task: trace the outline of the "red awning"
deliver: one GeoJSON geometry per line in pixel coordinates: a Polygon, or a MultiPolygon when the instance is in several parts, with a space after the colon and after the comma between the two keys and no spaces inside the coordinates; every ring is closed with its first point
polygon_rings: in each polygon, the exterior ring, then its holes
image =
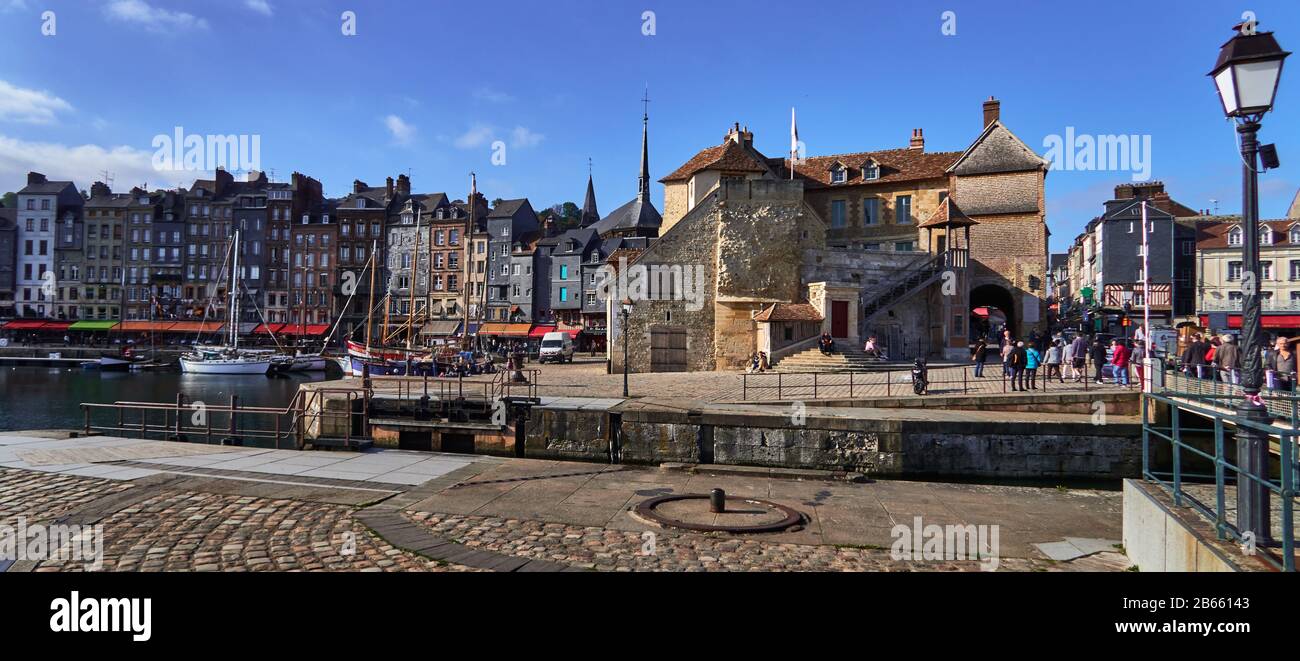
{"type": "Polygon", "coordinates": [[[176,322],[125,321],[113,329],[117,332],[164,332],[172,329],[176,322]]]}
{"type": "Polygon", "coordinates": [[[40,330],[47,322],[36,320],[16,320],[7,322],[4,326],[4,330],[18,331],[31,330],[40,330]]]}
{"type": "Polygon", "coordinates": [[[556,331],[557,327],[553,325],[535,325],[530,329],[529,336],[531,338],[543,338],[547,333],[556,331]]]}
{"type": "Polygon", "coordinates": [[[219,321],[183,321],[174,323],[167,330],[175,332],[213,333],[222,329],[225,324],[219,321]]]}
{"type": "Polygon", "coordinates": [[[284,327],[284,324],[260,324],[254,328],[252,332],[254,334],[263,334],[268,335],[278,333],[280,333],[284,327]]]}
{"type": "MultiPolygon", "coordinates": [[[[1262,328],[1281,329],[1293,329],[1300,328],[1300,315],[1261,315],[1262,328]]],[[[1230,315],[1228,318],[1229,328],[1238,329],[1242,327],[1242,315],[1230,315]]],[[[1209,323],[1209,319],[1207,315],[1200,315],[1200,322],[1202,327],[1208,327],[1209,323]]]]}
{"type": "Polygon", "coordinates": [[[41,330],[52,331],[63,331],[69,329],[73,322],[59,321],[55,321],[53,322],[46,322],[41,328],[41,330]]]}
{"type": "Polygon", "coordinates": [[[309,324],[305,326],[290,323],[292,324],[284,324],[278,332],[283,335],[296,336],[320,336],[325,334],[329,329],[329,325],[325,324],[309,324]]]}

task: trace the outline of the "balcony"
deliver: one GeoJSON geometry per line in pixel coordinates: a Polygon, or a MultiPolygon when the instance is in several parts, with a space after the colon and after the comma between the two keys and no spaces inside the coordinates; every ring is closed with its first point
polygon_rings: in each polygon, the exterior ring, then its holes
{"type": "MultiPolygon", "coordinates": [[[[1203,302],[1198,306],[1200,312],[1242,312],[1243,300],[1209,300],[1203,302]]],[[[1295,312],[1300,313],[1300,300],[1274,300],[1270,298],[1261,299],[1261,310],[1267,312],[1295,312]]]]}

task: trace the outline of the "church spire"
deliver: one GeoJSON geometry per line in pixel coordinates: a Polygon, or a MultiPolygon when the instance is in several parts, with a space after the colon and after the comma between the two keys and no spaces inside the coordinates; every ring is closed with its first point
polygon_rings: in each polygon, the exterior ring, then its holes
{"type": "Polygon", "coordinates": [[[638,199],[644,202],[649,201],[650,195],[650,185],[648,159],[648,104],[650,100],[648,97],[648,84],[642,101],[643,105],[643,141],[638,193],[638,199]]]}
{"type": "Polygon", "coordinates": [[[600,220],[600,216],[597,207],[591,170],[590,159],[589,160],[589,176],[585,200],[582,209],[580,226],[584,228],[594,224],[600,220]]]}

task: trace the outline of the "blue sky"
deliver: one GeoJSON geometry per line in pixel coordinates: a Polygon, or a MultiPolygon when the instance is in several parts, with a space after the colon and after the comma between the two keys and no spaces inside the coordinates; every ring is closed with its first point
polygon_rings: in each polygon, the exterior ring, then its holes
{"type": "MultiPolygon", "coordinates": [[[[1251,10],[1285,47],[1300,52],[1300,4],[1291,0],[1187,0],[1059,2],[946,0],[796,3],[764,0],[580,0],[461,2],[437,0],[0,0],[0,190],[14,190],[33,167],[87,188],[95,171],[115,172],[115,187],[188,185],[196,173],[151,171],[152,139],[181,125],[188,134],[260,134],[262,166],[285,180],[294,169],[321,179],[329,195],[344,195],[355,177],[379,186],[385,177],[410,170],[416,190],[465,197],[471,170],[488,198],[527,196],[539,208],[567,200],[580,202],[591,157],[601,209],[607,212],[634,196],[639,158],[641,95],[649,85],[652,178],[661,178],[703,147],[717,144],[733,121],[750,126],[759,149],[774,157],[788,152],[790,107],[798,108],[800,136],[811,155],[903,147],[913,128],[924,128],[928,151],[961,151],[979,133],[982,100],[1000,98],[1004,123],[1041,154],[1045,137],[1065,133],[1151,135],[1151,178],[1164,181],[1173,197],[1192,207],[1240,211],[1240,160],[1206,72],[1243,11],[1251,10]],[[341,13],[356,14],[357,35],[342,36],[341,13]],[[956,35],[941,34],[944,11],[956,12],[956,35]],[[56,34],[42,35],[42,11],[54,11],[56,34]],[[506,143],[506,164],[492,164],[492,142],[506,143]],[[654,35],[643,35],[645,11],[654,11],[654,35]]],[[[1266,119],[1261,141],[1278,143],[1283,168],[1261,175],[1263,216],[1282,216],[1300,184],[1300,59],[1294,59],[1283,80],[1276,108],[1266,119]]],[[[1129,172],[1053,171],[1046,189],[1053,250],[1063,250],[1129,172]]]]}

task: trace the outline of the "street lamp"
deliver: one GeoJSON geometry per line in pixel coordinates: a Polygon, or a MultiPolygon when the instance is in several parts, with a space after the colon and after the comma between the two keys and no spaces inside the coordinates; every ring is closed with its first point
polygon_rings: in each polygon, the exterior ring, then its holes
{"type": "MultiPolygon", "coordinates": [[[[1242,385],[1245,396],[1237,412],[1247,420],[1266,427],[1272,421],[1259,394],[1263,379],[1261,313],[1259,285],[1262,281],[1259,245],[1257,178],[1258,144],[1256,137],[1262,116],[1272,108],[1284,60],[1290,53],[1282,50],[1270,32],[1255,32],[1252,25],[1239,25],[1234,28],[1236,35],[1222,46],[1215,68],[1208,74],[1214,81],[1226,116],[1236,120],[1243,166],[1243,268],[1252,275],[1243,290],[1242,336],[1243,368],[1242,385]]],[[[1239,426],[1237,436],[1238,481],[1237,486],[1237,526],[1240,532],[1253,532],[1257,543],[1270,541],[1268,487],[1246,476],[1252,474],[1261,478],[1267,475],[1269,459],[1268,438],[1260,429],[1239,426]]]]}
{"type": "Polygon", "coordinates": [[[629,397],[629,369],[628,358],[629,354],[628,345],[629,337],[628,320],[633,307],[633,302],[629,297],[625,297],[621,302],[621,327],[623,338],[623,397],[629,397]]]}

